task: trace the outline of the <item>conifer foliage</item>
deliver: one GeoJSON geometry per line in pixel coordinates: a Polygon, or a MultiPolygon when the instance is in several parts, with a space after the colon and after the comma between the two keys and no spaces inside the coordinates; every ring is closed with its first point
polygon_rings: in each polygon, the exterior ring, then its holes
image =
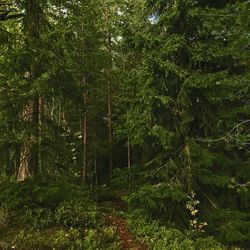
{"type": "Polygon", "coordinates": [[[57,0],[26,0],[18,1],[2,0],[0,7],[0,170],[1,180],[16,180],[23,181],[29,177],[48,176],[85,184],[91,187],[106,184],[124,194],[124,190],[129,192],[123,199],[131,209],[136,209],[148,218],[161,221],[166,226],[193,232],[192,236],[209,235],[228,245],[248,246],[250,238],[250,74],[250,2],[246,0],[136,0],[81,0],[77,1],[57,0]]]}

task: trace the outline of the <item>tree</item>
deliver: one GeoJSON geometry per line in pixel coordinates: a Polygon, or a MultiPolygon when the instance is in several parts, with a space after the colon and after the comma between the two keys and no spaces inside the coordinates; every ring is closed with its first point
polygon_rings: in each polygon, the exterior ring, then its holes
{"type": "MultiPolygon", "coordinates": [[[[214,215],[209,217],[204,214],[210,225],[219,221],[218,227],[228,222],[221,212],[225,207],[233,213],[235,206],[242,213],[247,212],[242,192],[237,195],[238,203],[233,201],[235,197],[235,189],[230,189],[232,180],[237,176],[237,182],[247,183],[247,178],[241,174],[242,169],[249,168],[249,147],[245,144],[248,139],[247,125],[249,90],[249,67],[245,64],[249,59],[249,39],[246,35],[248,28],[242,24],[242,20],[249,14],[247,2],[237,2],[225,1],[218,3],[214,1],[147,1],[139,3],[127,2],[122,19],[123,43],[123,48],[132,59],[132,68],[125,72],[126,80],[122,93],[128,90],[133,100],[124,97],[127,109],[121,116],[121,124],[118,128],[118,133],[128,133],[132,144],[142,146],[148,145],[148,162],[145,166],[145,175],[149,176],[149,166],[151,170],[151,189],[155,190],[155,183],[161,184],[166,183],[176,191],[171,194],[173,201],[177,197],[180,186],[183,193],[189,193],[193,190],[197,192],[205,209],[211,206],[210,212],[214,215]],[[239,123],[241,128],[236,132],[239,123]],[[242,136],[241,143],[238,136],[242,136]]],[[[234,240],[240,241],[247,237],[247,222],[238,218],[243,227],[234,226],[230,229],[243,235],[234,240]]],[[[220,233],[222,238],[227,238],[227,233],[221,229],[220,233]]],[[[148,185],[148,179],[144,178],[145,184],[148,185]]],[[[171,213],[175,211],[170,207],[171,213]]]]}

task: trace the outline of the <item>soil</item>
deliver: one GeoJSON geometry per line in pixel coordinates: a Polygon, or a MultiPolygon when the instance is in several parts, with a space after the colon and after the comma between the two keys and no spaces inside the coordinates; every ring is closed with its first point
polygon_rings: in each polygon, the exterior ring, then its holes
{"type": "Polygon", "coordinates": [[[105,218],[108,223],[116,228],[118,234],[120,238],[122,245],[122,249],[120,250],[148,250],[148,247],[144,244],[138,241],[131,233],[129,229],[126,221],[117,214],[118,209],[119,210],[123,210],[122,205],[118,204],[109,204],[108,206],[110,207],[109,211],[104,213],[105,218]]]}

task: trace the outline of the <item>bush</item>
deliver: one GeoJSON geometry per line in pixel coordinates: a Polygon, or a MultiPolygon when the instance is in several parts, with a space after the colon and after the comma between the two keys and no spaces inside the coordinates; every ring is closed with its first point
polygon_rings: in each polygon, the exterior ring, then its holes
{"type": "Polygon", "coordinates": [[[6,229],[8,225],[9,221],[9,212],[8,208],[4,205],[1,205],[0,208],[0,232],[6,229]]]}
{"type": "Polygon", "coordinates": [[[187,199],[187,195],[178,187],[173,187],[167,184],[159,184],[155,185],[147,185],[143,186],[135,192],[132,193],[127,196],[124,197],[124,201],[132,208],[137,208],[139,207],[149,211],[156,211],[156,214],[160,212],[164,213],[169,210],[168,209],[168,204],[170,203],[177,204],[182,202],[186,200],[187,199]]]}
{"type": "Polygon", "coordinates": [[[89,201],[72,201],[70,202],[62,202],[56,210],[55,215],[55,219],[57,223],[68,227],[91,227],[100,225],[102,221],[100,214],[95,204],[89,201]]]}
{"type": "Polygon", "coordinates": [[[80,199],[89,197],[89,193],[86,188],[78,186],[74,184],[60,181],[56,181],[49,179],[43,179],[28,179],[23,182],[8,182],[0,183],[0,204],[5,203],[9,208],[17,210],[24,207],[35,208],[40,207],[54,209],[63,201],[68,201],[80,199]]]}
{"type": "MultiPolygon", "coordinates": [[[[249,216],[248,214],[237,211],[220,209],[218,209],[209,215],[211,217],[207,216],[207,219],[211,219],[215,222],[216,232],[216,236],[223,242],[229,243],[233,244],[243,242],[247,245],[249,245],[250,235],[250,223],[249,216]]],[[[210,230],[214,228],[209,228],[210,230]]]]}
{"type": "Polygon", "coordinates": [[[136,215],[136,216],[132,214],[128,216],[128,223],[131,230],[138,238],[149,246],[153,250],[187,250],[221,250],[225,249],[221,244],[217,242],[212,238],[208,237],[209,238],[201,238],[193,239],[189,237],[190,233],[184,233],[179,230],[174,228],[170,228],[163,226],[161,226],[158,222],[154,220],[150,220],[149,218],[136,215]]]}
{"type": "Polygon", "coordinates": [[[20,215],[20,221],[24,226],[34,228],[45,228],[51,226],[54,222],[53,214],[51,210],[47,208],[35,208],[33,209],[27,208],[25,212],[20,215]]]}
{"type": "Polygon", "coordinates": [[[11,249],[26,250],[65,250],[74,250],[87,249],[94,250],[103,249],[116,250],[120,249],[118,239],[113,228],[105,226],[104,221],[95,203],[90,198],[89,194],[84,187],[80,187],[73,184],[62,182],[55,182],[52,180],[45,180],[35,181],[31,179],[19,183],[15,182],[11,183],[0,183],[0,203],[5,202],[6,206],[0,206],[0,230],[4,230],[9,221],[10,230],[1,235],[0,245],[0,249],[7,250],[11,249]]]}
{"type": "Polygon", "coordinates": [[[92,192],[93,198],[94,196],[95,201],[99,202],[110,201],[117,201],[121,199],[119,197],[116,192],[115,194],[114,188],[113,190],[111,187],[104,186],[99,187],[95,188],[92,192]]]}
{"type": "Polygon", "coordinates": [[[9,241],[7,242],[0,242],[0,249],[5,250],[13,249],[24,250],[77,250],[83,249],[86,250],[121,250],[119,240],[113,227],[104,226],[104,227],[97,229],[92,229],[88,230],[86,229],[84,233],[77,229],[72,229],[54,228],[43,230],[22,230],[9,241]]]}
{"type": "Polygon", "coordinates": [[[102,249],[109,250],[120,250],[121,248],[119,240],[113,227],[103,227],[101,231],[100,230],[92,229],[88,230],[85,238],[83,244],[83,249],[94,250],[104,250],[102,249]]]}
{"type": "Polygon", "coordinates": [[[69,249],[76,250],[80,249],[82,242],[79,231],[75,229],[65,231],[67,230],[60,229],[62,230],[54,229],[55,230],[49,229],[51,230],[39,231],[20,231],[8,245],[7,245],[6,249],[30,250],[44,250],[44,249],[48,250],[57,249],[55,250],[69,249]]]}

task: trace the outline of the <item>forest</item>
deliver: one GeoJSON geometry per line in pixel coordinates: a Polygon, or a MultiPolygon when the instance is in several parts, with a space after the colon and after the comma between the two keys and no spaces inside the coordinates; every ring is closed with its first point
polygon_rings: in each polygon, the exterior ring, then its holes
{"type": "Polygon", "coordinates": [[[250,0],[0,0],[0,250],[197,250],[250,250],[250,0]]]}

